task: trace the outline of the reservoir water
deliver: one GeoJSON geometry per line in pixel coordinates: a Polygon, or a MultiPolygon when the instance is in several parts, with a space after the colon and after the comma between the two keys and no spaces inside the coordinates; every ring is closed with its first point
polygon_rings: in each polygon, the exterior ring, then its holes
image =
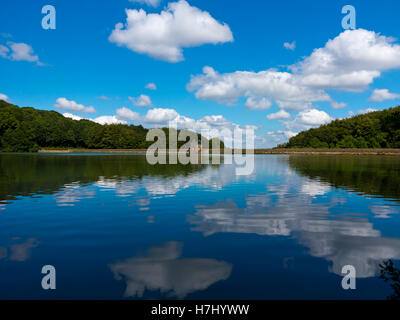
{"type": "Polygon", "coordinates": [[[250,176],[235,176],[235,165],[149,165],[143,155],[84,155],[0,154],[0,299],[385,299],[393,293],[389,284],[378,278],[381,264],[389,259],[397,263],[400,257],[400,157],[393,156],[331,155],[255,155],[255,171],[250,176]],[[43,290],[41,269],[45,264],[56,267],[57,290],[43,290]],[[342,267],[350,264],[356,269],[356,290],[343,290],[341,283],[343,278],[342,267]]]}

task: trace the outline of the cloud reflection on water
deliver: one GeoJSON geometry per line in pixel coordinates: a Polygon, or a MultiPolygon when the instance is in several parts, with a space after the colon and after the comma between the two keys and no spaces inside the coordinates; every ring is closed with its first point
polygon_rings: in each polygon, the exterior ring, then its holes
{"type": "Polygon", "coordinates": [[[229,263],[213,259],[195,258],[180,258],[182,252],[183,244],[179,242],[168,242],[160,246],[153,247],[148,250],[147,256],[143,257],[138,256],[119,262],[109,265],[110,268],[114,274],[115,279],[120,280],[125,279],[126,283],[125,297],[143,297],[145,290],[154,291],[158,291],[171,297],[183,298],[193,292],[206,289],[216,282],[228,279],[231,273],[232,267],[229,263]]]}
{"type": "MultiPolygon", "coordinates": [[[[242,233],[255,234],[263,236],[290,236],[308,249],[308,253],[312,256],[327,259],[331,264],[329,270],[336,274],[341,275],[342,266],[349,264],[356,267],[358,278],[362,278],[375,276],[379,270],[379,263],[388,259],[400,259],[400,239],[383,237],[381,233],[369,220],[370,212],[343,212],[343,206],[346,200],[336,196],[330,196],[331,187],[325,183],[322,183],[292,174],[287,174],[282,182],[278,185],[268,184],[264,193],[250,194],[245,195],[245,206],[238,206],[233,199],[223,200],[212,205],[198,205],[194,214],[188,215],[187,220],[192,226],[192,230],[202,232],[206,237],[218,233],[242,233]],[[335,210],[335,206],[342,206],[339,210],[335,210]]],[[[385,217],[396,212],[392,207],[384,206],[371,206],[371,211],[378,217],[385,217]]],[[[275,163],[278,171],[280,164],[275,163]]]]}
{"type": "Polygon", "coordinates": [[[29,259],[32,249],[37,247],[40,243],[34,238],[29,238],[24,242],[11,245],[8,247],[0,247],[0,259],[4,259],[8,258],[8,260],[12,261],[23,262],[29,259]]]}
{"type": "MultiPolygon", "coordinates": [[[[357,277],[373,277],[377,272],[379,263],[383,260],[400,258],[400,239],[383,237],[380,230],[376,229],[371,221],[371,217],[387,219],[400,212],[397,207],[376,202],[375,198],[361,197],[372,202],[361,211],[355,211],[353,206],[345,206],[349,195],[341,193],[326,181],[322,182],[316,176],[311,178],[298,174],[297,169],[288,165],[288,156],[269,157],[267,162],[264,158],[256,158],[255,172],[249,177],[236,177],[234,173],[235,168],[231,165],[223,165],[216,167],[209,166],[197,171],[186,174],[164,177],[156,175],[148,175],[138,179],[130,179],[122,177],[107,178],[100,176],[93,189],[79,189],[74,183],[55,195],[58,205],[72,205],[82,199],[95,196],[95,191],[113,191],[116,196],[128,198],[130,206],[137,206],[139,210],[149,211],[152,207],[152,201],[164,197],[176,197],[180,191],[196,186],[196,192],[226,192],[213,204],[196,204],[194,214],[189,214],[187,220],[192,226],[192,230],[202,232],[206,237],[218,233],[231,233],[254,234],[262,236],[280,236],[291,237],[307,248],[311,256],[322,258],[331,263],[330,271],[341,276],[341,267],[346,264],[353,264],[357,269],[357,277]],[[243,189],[244,206],[239,197],[231,195],[226,191],[232,189],[236,184],[243,189]],[[247,191],[255,183],[261,184],[261,191],[247,191]]],[[[149,278],[144,284],[139,281],[132,281],[138,286],[132,292],[139,296],[145,286],[153,287],[149,278]]],[[[165,286],[174,291],[174,286],[165,286]]],[[[149,221],[154,222],[153,214],[149,221]]],[[[123,270],[129,275],[128,269],[123,270]]],[[[132,258],[137,263],[137,258],[132,258]]]]}

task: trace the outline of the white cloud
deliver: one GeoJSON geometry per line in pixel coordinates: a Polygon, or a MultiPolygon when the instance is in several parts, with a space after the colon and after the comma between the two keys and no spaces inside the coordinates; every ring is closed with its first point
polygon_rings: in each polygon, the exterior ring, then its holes
{"type": "Polygon", "coordinates": [[[159,123],[157,124],[164,123],[174,120],[178,117],[178,113],[173,109],[155,108],[150,110],[149,110],[143,119],[144,122],[153,123],[159,123]]]}
{"type": "Polygon", "coordinates": [[[102,125],[115,124],[126,124],[128,123],[124,120],[122,119],[118,119],[120,118],[116,116],[111,116],[107,115],[101,116],[98,117],[93,119],[89,118],[80,117],[76,115],[69,113],[63,113],[63,116],[75,120],[79,120],[83,119],[91,121],[98,123],[102,125]]]}
{"type": "Polygon", "coordinates": [[[346,108],[347,106],[347,104],[343,102],[339,102],[331,101],[331,104],[332,108],[337,109],[346,108]]]}
{"type": "Polygon", "coordinates": [[[10,50],[9,48],[3,45],[0,45],[0,56],[4,58],[7,58],[7,55],[10,50]]]}
{"type": "Polygon", "coordinates": [[[118,119],[116,116],[109,116],[105,115],[107,116],[101,116],[96,118],[91,121],[93,121],[102,125],[109,124],[127,124],[127,122],[123,120],[118,119]]]}
{"type": "Polygon", "coordinates": [[[279,144],[285,143],[286,142],[292,137],[298,134],[296,132],[289,130],[278,130],[276,131],[271,131],[266,133],[266,138],[263,142],[262,148],[270,148],[274,147],[279,144]]]}
{"type": "Polygon", "coordinates": [[[33,49],[28,45],[24,43],[11,43],[10,46],[12,51],[11,55],[11,59],[19,61],[24,60],[22,61],[38,62],[39,60],[38,56],[37,55],[33,55],[33,49]]]}
{"type": "Polygon", "coordinates": [[[131,121],[140,119],[140,117],[139,113],[133,111],[125,107],[119,109],[118,108],[116,112],[118,119],[125,120],[131,120],[131,121]]]}
{"type": "Polygon", "coordinates": [[[130,0],[128,1],[141,4],[145,4],[149,6],[156,7],[158,6],[161,0],[130,0]]]}
{"type": "Polygon", "coordinates": [[[331,122],[333,119],[325,112],[321,110],[313,109],[308,110],[300,111],[297,115],[294,120],[286,122],[286,128],[290,130],[295,130],[297,131],[306,130],[310,128],[319,126],[331,122]]]}
{"type": "Polygon", "coordinates": [[[283,45],[283,47],[289,50],[293,50],[291,51],[295,50],[296,46],[296,42],[294,41],[290,43],[289,42],[285,42],[283,45]]]}
{"type": "Polygon", "coordinates": [[[150,97],[146,95],[142,94],[137,98],[131,97],[129,97],[129,99],[133,104],[134,105],[140,107],[148,107],[152,106],[152,103],[150,97]]]}
{"type": "Polygon", "coordinates": [[[356,114],[352,111],[349,111],[348,114],[351,118],[353,116],[356,114]]]}
{"type": "Polygon", "coordinates": [[[315,49],[310,56],[306,57],[300,62],[289,67],[289,72],[283,72],[273,69],[256,72],[250,71],[238,71],[230,73],[220,74],[211,67],[204,67],[201,75],[192,76],[187,89],[195,92],[195,96],[199,99],[210,100],[227,104],[235,104],[239,98],[267,99],[273,101],[283,109],[288,110],[304,110],[313,108],[313,103],[321,101],[330,101],[333,108],[343,108],[346,104],[332,101],[326,90],[335,89],[347,91],[364,91],[383,71],[400,68],[400,45],[396,44],[393,38],[383,36],[378,33],[361,29],[355,30],[346,30],[333,39],[328,41],[322,48],[315,49]]]}
{"type": "Polygon", "coordinates": [[[96,111],[93,106],[91,106],[85,107],[84,105],[76,103],[75,101],[66,99],[67,98],[61,97],[56,100],[56,104],[54,105],[56,108],[79,112],[92,113],[96,112],[96,111]]]}
{"type": "Polygon", "coordinates": [[[355,30],[347,30],[343,32],[333,40],[329,40],[323,48],[315,49],[312,54],[297,65],[293,66],[293,70],[301,73],[303,78],[302,82],[307,85],[317,87],[342,89],[348,91],[360,91],[365,89],[372,83],[375,78],[380,76],[382,71],[398,68],[400,67],[400,46],[394,43],[394,39],[390,37],[386,37],[372,31],[361,29],[355,30]]]}
{"type": "Polygon", "coordinates": [[[9,47],[3,46],[5,45],[0,45],[0,55],[1,57],[16,61],[23,61],[34,62],[38,65],[41,66],[45,65],[38,59],[40,58],[36,55],[34,55],[34,52],[31,46],[25,43],[17,43],[9,41],[7,44],[9,47]]]}
{"type": "Polygon", "coordinates": [[[388,89],[375,89],[368,101],[379,102],[386,100],[392,100],[400,98],[400,95],[395,93],[390,93],[388,89]]]}
{"type": "Polygon", "coordinates": [[[378,111],[377,109],[371,108],[365,108],[367,109],[362,109],[355,112],[353,111],[349,111],[348,114],[349,117],[353,117],[354,116],[368,113],[378,111]]]}
{"type": "Polygon", "coordinates": [[[258,99],[251,97],[250,97],[246,100],[245,107],[246,105],[249,109],[256,110],[264,110],[269,108],[272,104],[270,101],[265,98],[258,99]]]}
{"type": "Polygon", "coordinates": [[[298,134],[297,133],[289,130],[285,130],[287,131],[278,131],[278,133],[282,133],[289,139],[294,136],[298,134]]]}
{"type": "Polygon", "coordinates": [[[311,89],[307,87],[299,85],[297,78],[292,73],[286,72],[280,72],[273,69],[258,72],[238,71],[232,73],[220,74],[212,68],[207,66],[202,69],[204,74],[191,77],[191,81],[187,86],[188,91],[195,91],[195,95],[198,99],[211,100],[216,101],[220,103],[233,104],[241,97],[253,98],[254,99],[270,98],[283,106],[287,109],[302,109],[306,106],[315,101],[330,101],[330,97],[322,90],[318,89],[311,89]]]}
{"type": "Polygon", "coordinates": [[[9,98],[8,96],[2,93],[0,93],[0,100],[4,100],[4,101],[8,102],[9,98]]]}
{"type": "Polygon", "coordinates": [[[290,114],[284,110],[279,110],[281,111],[267,115],[267,119],[270,120],[287,119],[291,118],[290,117],[290,114]]]}
{"type": "Polygon", "coordinates": [[[146,89],[155,90],[157,89],[157,87],[155,83],[148,83],[145,87],[146,89]]]}
{"type": "Polygon", "coordinates": [[[215,44],[234,41],[230,28],[226,23],[222,24],[217,21],[207,12],[191,6],[184,0],[171,3],[159,14],[151,13],[147,14],[143,9],[137,10],[126,9],[127,18],[125,24],[121,23],[116,24],[115,28],[109,37],[109,41],[113,42],[120,46],[125,46],[135,52],[148,55],[156,59],[172,62],[177,62],[184,59],[182,51],[183,48],[199,46],[208,43],[215,44]]]}
{"type": "Polygon", "coordinates": [[[67,118],[70,118],[74,120],[78,120],[78,121],[82,119],[85,119],[76,115],[74,115],[70,113],[63,113],[62,115],[67,118]]]}
{"type": "Polygon", "coordinates": [[[301,111],[296,117],[300,122],[306,125],[319,125],[327,123],[331,121],[333,119],[325,112],[320,110],[314,109],[310,109],[312,110],[301,111]]]}
{"type": "Polygon", "coordinates": [[[369,108],[365,108],[367,109],[362,109],[357,112],[359,114],[364,114],[377,111],[377,109],[369,108]]]}

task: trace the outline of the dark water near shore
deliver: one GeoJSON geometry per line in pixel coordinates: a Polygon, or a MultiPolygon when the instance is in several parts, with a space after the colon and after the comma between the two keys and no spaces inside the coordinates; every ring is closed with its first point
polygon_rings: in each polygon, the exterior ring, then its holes
{"type": "Polygon", "coordinates": [[[391,259],[397,262],[400,258],[400,156],[347,156],[263,155],[255,156],[255,170],[251,176],[236,176],[234,165],[149,165],[143,155],[50,155],[0,154],[0,299],[49,299],[53,298],[94,299],[157,299],[384,299],[392,293],[389,285],[378,278],[380,262],[391,259]],[[41,288],[41,267],[48,264],[55,266],[57,274],[57,290],[47,292],[41,288]],[[343,265],[353,265],[357,272],[356,290],[342,290],[343,265]]]}

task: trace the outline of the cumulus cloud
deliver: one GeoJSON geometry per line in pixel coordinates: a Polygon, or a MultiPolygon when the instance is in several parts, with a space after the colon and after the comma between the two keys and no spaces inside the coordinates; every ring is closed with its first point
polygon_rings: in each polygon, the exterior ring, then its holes
{"type": "Polygon", "coordinates": [[[310,109],[308,110],[300,111],[297,115],[294,120],[286,122],[287,129],[294,130],[306,130],[310,128],[318,126],[329,123],[333,120],[325,111],[314,109],[310,109]]]}
{"type": "Polygon", "coordinates": [[[375,89],[368,101],[379,102],[386,100],[392,100],[400,98],[400,95],[395,93],[390,93],[388,89],[375,89]]]}
{"type": "Polygon", "coordinates": [[[270,131],[266,133],[266,139],[263,141],[264,147],[274,147],[278,144],[284,143],[285,142],[289,139],[297,134],[298,133],[288,130],[279,130],[275,131],[270,131]]]}
{"type": "Polygon", "coordinates": [[[0,100],[8,101],[9,99],[10,98],[6,95],[2,93],[0,93],[0,100]]]}
{"type": "Polygon", "coordinates": [[[7,55],[10,50],[9,48],[3,45],[0,45],[0,56],[4,58],[7,58],[7,55]]]}
{"type": "Polygon", "coordinates": [[[156,84],[154,83],[149,83],[144,87],[147,89],[152,90],[156,90],[157,88],[156,84]]]}
{"type": "Polygon", "coordinates": [[[285,42],[283,45],[283,47],[289,50],[293,50],[291,51],[295,50],[296,46],[296,42],[294,41],[290,43],[289,42],[285,42]]]}
{"type": "Polygon", "coordinates": [[[82,119],[85,119],[83,118],[78,116],[70,113],[63,113],[62,115],[67,118],[70,118],[74,120],[78,120],[78,121],[82,119]]]}
{"type": "Polygon", "coordinates": [[[331,104],[332,108],[337,109],[346,108],[347,106],[347,104],[343,102],[339,102],[331,101],[331,104]]]}
{"type": "Polygon", "coordinates": [[[178,113],[173,109],[163,108],[155,108],[150,110],[146,113],[146,114],[143,119],[144,122],[153,123],[165,123],[173,120],[177,118],[178,117],[178,113]]]}
{"type": "Polygon", "coordinates": [[[56,104],[54,105],[56,108],[79,112],[92,113],[96,112],[96,111],[93,106],[91,106],[85,107],[84,105],[76,103],[75,101],[66,99],[67,98],[61,97],[56,100],[56,104]]]}
{"type": "Polygon", "coordinates": [[[145,4],[149,6],[156,7],[158,6],[161,0],[130,0],[128,1],[141,4],[145,4]]]}
{"type": "Polygon", "coordinates": [[[396,44],[394,39],[375,32],[362,29],[346,30],[333,39],[329,40],[324,46],[315,50],[301,61],[289,67],[287,73],[272,69],[257,72],[249,71],[239,71],[222,74],[210,67],[203,67],[203,74],[192,76],[187,88],[189,91],[193,91],[198,99],[210,100],[227,104],[235,104],[239,98],[266,99],[273,101],[281,108],[287,110],[304,110],[313,108],[313,103],[323,101],[330,101],[333,108],[345,108],[345,103],[336,102],[327,94],[326,90],[335,89],[347,91],[362,91],[368,89],[369,85],[386,70],[396,69],[400,67],[400,45],[396,44]]]}
{"type": "Polygon", "coordinates": [[[10,46],[12,51],[11,56],[12,59],[18,61],[23,61],[38,62],[39,60],[38,56],[37,55],[33,55],[33,51],[32,47],[24,43],[11,43],[10,46]]]}
{"type": "Polygon", "coordinates": [[[354,111],[349,111],[348,113],[348,117],[349,115],[351,117],[355,115],[354,111]]]}
{"type": "Polygon", "coordinates": [[[290,117],[290,114],[284,110],[279,110],[281,111],[267,115],[267,119],[270,120],[287,119],[291,118],[290,117]]]}
{"type": "Polygon", "coordinates": [[[121,23],[116,24],[115,28],[109,37],[109,41],[113,42],[120,46],[125,46],[135,52],[148,55],[156,59],[172,62],[178,62],[184,59],[182,48],[199,46],[205,44],[215,44],[229,42],[233,42],[233,35],[228,25],[224,23],[220,23],[216,20],[207,12],[191,6],[184,0],[180,0],[169,4],[160,14],[152,13],[147,14],[143,9],[137,10],[126,9],[127,18],[125,24],[121,23]]]}
{"type": "Polygon", "coordinates": [[[255,99],[270,98],[274,100],[283,107],[293,110],[298,109],[302,109],[306,106],[315,101],[329,101],[330,97],[322,90],[318,89],[311,89],[307,87],[299,85],[297,78],[292,73],[286,72],[280,72],[273,69],[258,72],[238,71],[231,73],[220,74],[211,67],[207,66],[203,68],[203,75],[192,76],[187,88],[190,91],[195,91],[195,96],[199,99],[216,101],[220,103],[233,104],[241,97],[245,97],[255,99]]]}
{"type": "Polygon", "coordinates": [[[130,120],[131,121],[140,119],[140,117],[139,113],[133,111],[125,107],[119,109],[118,108],[116,112],[118,119],[126,120],[130,120]]]}
{"type": "Polygon", "coordinates": [[[102,125],[109,124],[127,124],[127,122],[123,120],[119,119],[115,116],[110,116],[104,115],[106,116],[101,116],[96,118],[91,121],[93,121],[102,125]]]}
{"type": "Polygon", "coordinates": [[[117,124],[127,124],[127,121],[120,119],[119,115],[118,117],[114,115],[108,115],[100,116],[96,118],[93,119],[89,118],[80,117],[76,115],[69,113],[63,113],[63,116],[67,118],[70,118],[74,120],[79,120],[83,119],[91,121],[98,123],[102,125],[117,124]]]}
{"type": "MultiPolygon", "coordinates": [[[[299,112],[293,120],[289,121],[284,121],[285,130],[280,130],[267,132],[267,138],[264,142],[265,145],[269,147],[273,147],[278,144],[284,143],[285,142],[292,137],[298,134],[298,132],[322,125],[330,122],[334,119],[328,115],[325,111],[314,109],[308,109],[299,112]]],[[[267,119],[271,120],[284,119],[290,119],[290,114],[283,110],[279,111],[279,112],[267,115],[267,119]]]]}
{"type": "Polygon", "coordinates": [[[129,97],[129,99],[132,103],[134,105],[140,107],[148,107],[152,106],[152,103],[150,97],[146,95],[142,94],[140,96],[136,98],[132,97],[129,97]]]}
{"type": "Polygon", "coordinates": [[[0,45],[0,55],[1,57],[16,61],[22,61],[35,62],[38,66],[43,66],[44,64],[40,61],[38,56],[34,54],[34,51],[31,46],[25,43],[17,43],[9,41],[10,42],[7,42],[8,47],[3,45],[0,45]]]}
{"type": "Polygon", "coordinates": [[[268,109],[272,104],[270,101],[265,98],[258,99],[252,98],[254,97],[249,97],[246,102],[245,105],[246,106],[250,109],[255,110],[261,110],[268,109]]]}
{"type": "Polygon", "coordinates": [[[378,111],[377,109],[373,108],[368,108],[364,109],[361,109],[355,112],[354,111],[350,111],[348,112],[348,116],[352,117],[357,115],[366,114],[372,112],[378,111]]]}
{"type": "Polygon", "coordinates": [[[357,113],[360,114],[364,114],[377,111],[377,109],[371,108],[368,108],[359,110],[358,111],[357,113]]]}
{"type": "Polygon", "coordinates": [[[347,30],[343,32],[333,40],[329,40],[323,48],[315,49],[311,55],[298,64],[292,67],[303,75],[303,83],[308,85],[317,87],[341,89],[348,91],[360,91],[367,88],[370,83],[376,78],[380,76],[382,71],[398,68],[400,67],[400,45],[394,43],[395,39],[381,35],[372,31],[361,29],[355,30],[347,30]]]}

